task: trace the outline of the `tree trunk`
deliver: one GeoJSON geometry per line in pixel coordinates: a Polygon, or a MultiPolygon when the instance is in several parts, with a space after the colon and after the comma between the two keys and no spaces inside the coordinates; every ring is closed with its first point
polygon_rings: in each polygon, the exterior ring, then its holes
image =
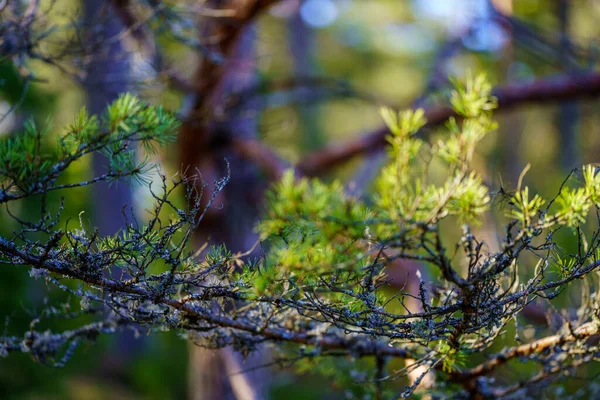
{"type": "MultiPolygon", "coordinates": [[[[232,173],[229,183],[216,199],[212,208],[205,216],[193,239],[194,245],[198,248],[206,243],[213,245],[225,244],[232,252],[248,250],[258,240],[253,228],[258,218],[264,185],[260,179],[255,166],[226,150],[228,139],[232,137],[252,138],[256,137],[257,109],[245,104],[235,115],[228,115],[224,110],[231,92],[244,90],[253,84],[255,79],[254,44],[255,36],[254,27],[244,26],[243,20],[254,6],[252,2],[232,2],[227,8],[237,10],[238,17],[231,20],[210,18],[201,21],[201,32],[205,37],[222,38],[219,42],[209,47],[209,51],[219,52],[227,61],[223,64],[217,64],[209,60],[203,60],[196,71],[195,84],[203,90],[195,95],[186,120],[182,127],[179,138],[180,158],[183,169],[189,175],[199,172],[210,190],[214,181],[227,175],[227,162],[232,173]]],[[[264,397],[262,393],[266,380],[262,369],[248,374],[239,372],[262,359],[261,351],[256,353],[243,363],[239,355],[228,349],[213,351],[190,345],[189,398],[196,400],[211,399],[258,399],[264,397]]],[[[209,2],[208,6],[215,8],[228,6],[222,2],[209,2]]],[[[204,196],[204,202],[208,201],[209,194],[204,196]]]]}
{"type": "MultiPolygon", "coordinates": [[[[114,101],[122,92],[130,91],[130,60],[121,40],[114,40],[124,28],[111,6],[107,3],[94,0],[87,0],[84,2],[87,49],[91,57],[87,70],[85,85],[87,92],[87,108],[90,113],[100,115],[106,110],[107,105],[114,101]]],[[[132,206],[132,193],[129,185],[125,181],[110,185],[105,182],[100,182],[92,186],[92,193],[94,204],[94,225],[98,228],[101,235],[113,235],[124,226],[123,208],[132,206]]],[[[119,335],[116,340],[116,347],[109,352],[103,360],[104,366],[103,370],[118,376],[125,375],[125,362],[132,357],[135,350],[140,345],[140,341],[135,339],[132,332],[128,331],[119,335]]],[[[99,176],[107,172],[107,159],[96,152],[93,157],[93,176],[99,176]]]]}

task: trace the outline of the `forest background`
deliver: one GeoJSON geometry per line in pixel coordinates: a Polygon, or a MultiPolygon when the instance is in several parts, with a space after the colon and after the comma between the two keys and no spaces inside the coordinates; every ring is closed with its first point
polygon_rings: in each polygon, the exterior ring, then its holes
{"type": "MultiPolygon", "coordinates": [[[[209,181],[223,175],[222,158],[232,161],[234,183],[228,196],[244,193],[242,205],[227,202],[228,225],[237,220],[250,234],[232,237],[236,224],[217,234],[236,250],[249,248],[254,239],[250,228],[258,213],[263,191],[280,172],[282,159],[308,175],[351,182],[357,194],[370,190],[369,183],[385,158],[380,108],[434,107],[449,91],[448,76],[464,76],[466,70],[483,71],[500,90],[499,129],[483,140],[474,163],[491,187],[515,187],[521,172],[529,162],[528,184],[536,191],[550,198],[569,171],[586,163],[600,161],[600,117],[594,97],[600,90],[596,73],[600,58],[599,32],[600,5],[597,1],[473,0],[316,0],[271,2],[243,21],[243,32],[235,32],[236,44],[213,53],[209,39],[183,23],[202,15],[200,2],[172,1],[165,3],[179,10],[197,10],[199,15],[182,13],[181,28],[161,30],[161,24],[148,18],[149,29],[158,34],[157,45],[148,43],[140,27],[147,22],[132,21],[123,1],[108,2],[59,0],[55,1],[1,2],[0,26],[4,27],[0,58],[0,134],[7,136],[19,131],[29,117],[41,125],[51,120],[54,127],[66,126],[83,105],[98,114],[119,92],[131,91],[153,104],[161,104],[185,120],[194,108],[189,86],[203,72],[198,61],[210,57],[234,57],[230,75],[220,88],[207,87],[217,102],[211,114],[220,129],[235,127],[240,142],[182,138],[153,157],[169,175],[202,158],[201,170],[209,181]],[[11,48],[8,7],[13,7],[23,15],[36,3],[36,32],[53,29],[40,51],[23,55],[11,48]],[[77,49],[71,41],[74,30],[95,39],[77,49]],[[361,150],[335,153],[345,143],[355,143],[361,150]],[[153,54],[158,45],[164,53],[160,69],[153,54]],[[256,189],[249,191],[234,184],[254,181],[256,189]],[[181,154],[187,146],[191,154],[181,154]]],[[[27,355],[17,354],[0,359],[0,392],[11,398],[181,398],[198,391],[193,372],[211,357],[191,351],[187,342],[171,333],[158,333],[137,339],[127,335],[101,337],[97,345],[81,348],[64,368],[55,369],[33,363],[27,355]]],[[[66,215],[76,218],[83,209],[85,218],[106,234],[120,229],[122,205],[130,204],[141,219],[150,200],[143,188],[121,184],[79,189],[79,197],[67,197],[66,215]]],[[[43,281],[31,280],[26,272],[7,268],[0,280],[0,316],[7,320],[7,329],[22,332],[45,301],[46,291],[43,281]]],[[[312,374],[277,368],[266,390],[272,398],[341,398],[343,389],[324,395],[332,389],[328,381],[312,374]]],[[[70,171],[76,179],[87,179],[102,161],[89,158],[70,171]]],[[[13,220],[0,212],[0,229],[3,235],[13,231],[13,220]]],[[[208,232],[223,221],[217,215],[204,229],[208,232]]],[[[69,327],[67,322],[53,321],[58,329],[69,327]]],[[[27,201],[16,212],[27,215],[27,201]]]]}

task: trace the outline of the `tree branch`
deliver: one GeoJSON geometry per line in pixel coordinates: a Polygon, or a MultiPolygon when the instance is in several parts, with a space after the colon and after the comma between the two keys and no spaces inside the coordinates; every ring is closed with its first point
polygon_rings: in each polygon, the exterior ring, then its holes
{"type": "Polygon", "coordinates": [[[487,373],[517,357],[526,357],[536,353],[541,353],[547,349],[590,337],[599,334],[600,330],[598,324],[594,322],[590,322],[583,325],[571,332],[559,335],[553,335],[519,346],[503,350],[503,351],[491,356],[484,362],[473,368],[463,371],[457,371],[451,374],[451,379],[456,382],[467,382],[487,373]]]}
{"type": "MultiPolygon", "coordinates": [[[[510,84],[498,87],[494,90],[494,94],[498,99],[498,111],[506,111],[518,106],[529,103],[547,104],[569,99],[598,96],[600,92],[600,73],[589,73],[581,75],[575,75],[565,74],[550,78],[541,79],[529,82],[510,84]]],[[[382,127],[345,143],[330,145],[309,155],[297,165],[298,170],[305,175],[312,176],[319,175],[330,168],[345,162],[354,157],[385,146],[386,142],[386,137],[389,131],[386,127],[382,127]]],[[[434,106],[425,109],[425,116],[428,122],[428,128],[444,123],[448,118],[456,115],[449,106],[434,106]]]]}

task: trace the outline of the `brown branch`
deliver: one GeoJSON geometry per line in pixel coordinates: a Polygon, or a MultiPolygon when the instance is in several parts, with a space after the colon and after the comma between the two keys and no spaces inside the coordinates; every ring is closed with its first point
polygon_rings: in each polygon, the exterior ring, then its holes
{"type": "Polygon", "coordinates": [[[262,169],[272,181],[277,181],[281,179],[285,170],[292,167],[289,163],[287,163],[269,148],[257,140],[252,139],[232,138],[231,145],[232,150],[245,159],[251,161],[262,169]]]}
{"type": "MultiPolygon", "coordinates": [[[[600,92],[600,73],[589,73],[580,75],[573,75],[565,74],[550,78],[539,79],[531,82],[507,84],[496,88],[493,93],[498,99],[498,111],[506,111],[523,104],[532,103],[545,104],[569,99],[598,96],[600,92]]],[[[354,157],[385,146],[386,142],[386,137],[389,131],[386,127],[382,127],[343,144],[333,144],[311,154],[299,163],[297,167],[299,171],[306,175],[311,176],[319,175],[325,171],[354,157]]],[[[425,109],[425,114],[429,127],[439,125],[455,114],[451,108],[446,106],[434,106],[425,109]]]]}
{"type": "Polygon", "coordinates": [[[540,353],[549,348],[562,345],[569,342],[572,342],[600,334],[599,324],[590,322],[583,325],[571,332],[565,334],[549,336],[530,343],[505,350],[490,357],[483,363],[465,371],[456,371],[451,375],[451,379],[456,382],[466,382],[471,381],[480,376],[490,372],[514,358],[528,356],[535,353],[540,353]]]}

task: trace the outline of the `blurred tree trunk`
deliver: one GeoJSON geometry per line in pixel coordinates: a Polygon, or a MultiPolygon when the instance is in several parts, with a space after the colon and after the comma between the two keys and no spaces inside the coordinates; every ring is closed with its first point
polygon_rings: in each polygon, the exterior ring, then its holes
{"type": "MultiPolygon", "coordinates": [[[[91,114],[103,114],[108,104],[115,100],[119,94],[131,90],[130,81],[130,60],[121,40],[114,40],[124,28],[120,20],[107,3],[93,0],[85,0],[85,17],[88,39],[91,44],[90,49],[91,60],[88,65],[85,84],[87,92],[87,108],[91,114]]],[[[95,223],[101,234],[113,234],[122,228],[124,221],[122,211],[123,206],[132,204],[132,194],[129,186],[123,183],[112,185],[105,183],[100,183],[93,186],[96,212],[95,223]]],[[[94,176],[106,173],[106,161],[104,157],[95,155],[93,164],[94,176]]]]}
{"type": "MultiPolygon", "coordinates": [[[[257,108],[247,104],[233,115],[228,114],[226,108],[231,93],[243,90],[254,84],[256,79],[254,46],[255,30],[251,25],[240,29],[241,22],[208,17],[200,23],[203,37],[222,38],[210,49],[223,55],[226,60],[225,64],[217,64],[209,60],[203,59],[196,72],[195,84],[205,90],[195,94],[188,117],[182,127],[179,138],[181,164],[189,176],[199,171],[203,180],[211,190],[214,181],[227,175],[227,162],[230,166],[231,176],[229,183],[217,198],[211,210],[207,213],[195,234],[193,242],[197,248],[206,243],[213,245],[225,244],[232,252],[249,250],[258,238],[253,229],[258,218],[264,185],[253,164],[226,150],[228,137],[255,138],[257,133],[257,108]]],[[[230,349],[209,350],[191,344],[190,349],[189,387],[190,399],[198,400],[211,399],[256,399],[264,397],[261,392],[267,380],[263,369],[250,373],[238,373],[253,363],[253,358],[262,359],[260,352],[254,353],[243,363],[239,355],[230,349]]],[[[245,15],[248,5],[233,2],[227,8],[235,8],[239,15],[245,15]]],[[[216,2],[209,5],[218,8],[226,5],[216,2]]],[[[210,197],[209,190],[205,190],[204,202],[210,197]]]]}
{"type": "MultiPolygon", "coordinates": [[[[130,81],[130,59],[121,39],[116,39],[124,28],[109,2],[93,0],[84,0],[84,8],[85,34],[87,51],[91,58],[87,66],[85,86],[87,93],[87,108],[90,113],[101,115],[109,104],[117,98],[119,94],[131,90],[130,81]]],[[[130,186],[125,182],[110,185],[104,181],[92,186],[92,192],[94,208],[94,225],[97,226],[101,235],[112,235],[124,226],[123,208],[132,206],[132,194],[130,186]]],[[[115,348],[103,359],[105,370],[117,375],[124,374],[125,363],[132,355],[139,343],[133,336],[133,332],[127,331],[118,336],[115,348]]],[[[93,157],[93,176],[99,176],[106,173],[107,163],[105,157],[96,153],[93,157]]]]}

